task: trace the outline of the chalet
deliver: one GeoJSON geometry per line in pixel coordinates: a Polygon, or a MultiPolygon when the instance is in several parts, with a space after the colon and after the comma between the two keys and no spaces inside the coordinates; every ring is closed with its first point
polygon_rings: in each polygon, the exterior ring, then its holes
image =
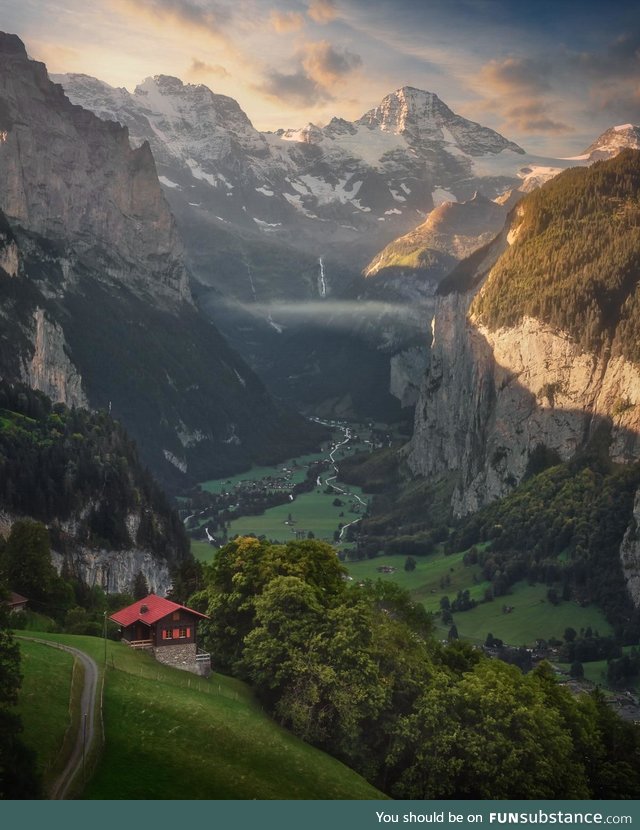
{"type": "Polygon", "coordinates": [[[17,613],[26,610],[28,599],[18,593],[11,591],[9,598],[6,603],[10,613],[17,613]]]}
{"type": "Polygon", "coordinates": [[[144,597],[109,617],[120,626],[122,640],[132,648],[149,650],[159,662],[199,674],[208,675],[211,670],[210,655],[199,651],[196,640],[198,620],[209,618],[204,614],[154,594],[144,597]]]}

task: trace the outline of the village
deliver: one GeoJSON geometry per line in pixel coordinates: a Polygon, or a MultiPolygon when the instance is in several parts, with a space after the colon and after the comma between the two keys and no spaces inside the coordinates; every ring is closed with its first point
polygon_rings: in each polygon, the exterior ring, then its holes
{"type": "Polygon", "coordinates": [[[264,535],[273,540],[320,538],[332,543],[352,541],[353,533],[349,531],[364,514],[367,504],[359,490],[339,483],[338,460],[355,452],[369,452],[389,445],[398,438],[388,428],[372,422],[354,425],[345,421],[312,419],[331,429],[333,436],[317,453],[289,460],[280,466],[255,468],[247,473],[203,483],[193,488],[180,501],[179,514],[190,537],[197,543],[205,543],[218,547],[237,534],[264,535]]]}

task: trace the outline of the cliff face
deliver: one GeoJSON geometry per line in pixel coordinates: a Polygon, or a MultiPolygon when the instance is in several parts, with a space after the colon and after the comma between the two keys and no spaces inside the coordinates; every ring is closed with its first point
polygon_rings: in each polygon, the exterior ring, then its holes
{"type": "Polygon", "coordinates": [[[39,390],[55,401],[71,406],[88,407],[88,402],[82,386],[82,379],[67,354],[67,346],[61,326],[47,317],[43,308],[37,308],[33,315],[33,328],[32,333],[34,349],[31,359],[25,363],[22,380],[33,388],[39,390]]]}
{"type": "Polygon", "coordinates": [[[635,216],[640,186],[637,181],[640,155],[630,152],[588,170],[568,171],[516,206],[502,234],[489,246],[467,260],[442,283],[434,320],[434,341],[416,409],[415,433],[407,452],[413,471],[429,477],[457,471],[458,479],[452,506],[457,515],[467,514],[508,493],[524,478],[532,452],[542,445],[565,461],[586,446],[596,427],[606,419],[612,424],[609,454],[614,462],[631,462],[640,459],[640,365],[633,360],[640,251],[636,219],[620,223],[612,211],[619,202],[618,188],[624,185],[630,218],[635,216]],[[610,204],[613,218],[602,220],[610,204]],[[589,328],[580,343],[581,329],[589,328]]]}
{"type": "Polygon", "coordinates": [[[59,573],[65,561],[73,574],[89,587],[98,586],[108,593],[130,593],[132,584],[139,573],[143,574],[151,592],[164,596],[168,593],[172,584],[169,569],[166,561],[160,560],[147,550],[137,548],[115,551],[107,549],[93,549],[80,547],[75,550],[71,556],[64,557],[56,551],[52,551],[52,562],[59,573]]]}
{"type": "Polygon", "coordinates": [[[620,559],[628,590],[635,606],[640,608],[640,491],[636,491],[632,516],[620,549],[620,559]]]}
{"type": "Polygon", "coordinates": [[[132,150],[127,129],[70,103],[59,86],[50,82],[43,64],[29,60],[20,39],[0,33],[0,320],[0,380],[24,381],[60,402],[108,410],[121,420],[138,444],[145,463],[171,488],[247,468],[255,461],[272,462],[311,448],[317,432],[300,417],[284,410],[192,302],[181,242],[162,191],[148,144],[132,150]]]}
{"type": "Polygon", "coordinates": [[[166,302],[189,300],[188,282],[176,227],[158,182],[154,161],[147,143],[132,151],[127,129],[113,122],[103,122],[92,113],[70,103],[60,86],[50,83],[44,64],[29,60],[22,42],[14,35],[0,34],[0,170],[0,206],[13,226],[19,226],[46,238],[64,240],[81,260],[102,266],[104,277],[124,281],[139,293],[163,296],[166,302]]]}
{"type": "Polygon", "coordinates": [[[491,332],[467,312],[474,292],[466,295],[452,294],[440,300],[435,319],[435,336],[430,362],[422,385],[416,411],[415,431],[408,458],[412,470],[429,477],[456,470],[460,476],[452,507],[457,515],[467,514],[508,493],[523,479],[532,452],[541,445],[557,453],[562,460],[568,460],[585,445],[601,418],[612,418],[613,424],[610,452],[613,461],[628,462],[640,459],[640,368],[620,357],[609,359],[582,350],[570,337],[537,320],[525,318],[519,326],[491,332]]]}

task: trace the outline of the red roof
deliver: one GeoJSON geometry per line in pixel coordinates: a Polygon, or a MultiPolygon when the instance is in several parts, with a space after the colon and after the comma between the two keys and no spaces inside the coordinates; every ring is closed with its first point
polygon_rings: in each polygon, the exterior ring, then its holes
{"type": "Polygon", "coordinates": [[[151,594],[145,598],[137,601],[112,615],[110,619],[122,626],[126,627],[139,620],[147,625],[151,625],[169,614],[178,610],[184,610],[200,618],[208,619],[207,615],[153,594],[151,594]]]}

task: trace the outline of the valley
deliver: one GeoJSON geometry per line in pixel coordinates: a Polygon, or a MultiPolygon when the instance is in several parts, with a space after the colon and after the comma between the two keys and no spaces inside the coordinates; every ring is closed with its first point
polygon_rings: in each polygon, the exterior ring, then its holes
{"type": "Polygon", "coordinates": [[[613,628],[598,605],[552,595],[550,585],[543,582],[514,582],[502,595],[493,597],[493,584],[470,549],[454,551],[439,542],[428,555],[416,554],[412,540],[397,544],[393,556],[385,553],[384,545],[376,552],[363,547],[357,525],[370,516],[371,494],[354,484],[345,484],[340,477],[339,463],[349,458],[365,464],[390,448],[397,454],[404,443],[396,428],[380,424],[353,424],[315,419],[333,432],[331,441],[318,453],[287,460],[281,466],[256,468],[230,478],[201,483],[200,508],[209,493],[222,500],[223,508],[204,508],[193,515],[183,501],[181,508],[195,557],[204,563],[214,561],[217,547],[237,537],[252,536],[280,543],[303,539],[317,539],[332,544],[339,559],[346,564],[349,579],[357,583],[367,580],[383,580],[407,590],[412,599],[434,615],[435,631],[446,640],[453,626],[461,639],[482,646],[490,634],[514,649],[542,642],[560,642],[567,627],[579,632],[592,631],[596,637],[611,637],[613,628]],[[268,504],[271,498],[282,503],[266,507],[260,515],[238,515],[268,504]],[[453,610],[445,615],[442,608],[453,610]]]}
{"type": "MultiPolygon", "coordinates": [[[[560,90],[541,65],[490,56],[462,95],[425,62],[380,92],[384,71],[359,99],[366,71],[360,55],[325,39],[346,24],[340,3],[313,1],[302,12],[252,21],[254,29],[295,32],[299,48],[284,73],[255,59],[238,76],[198,58],[198,38],[180,79],[139,56],[144,78],[132,89],[75,70],[72,50],[46,51],[52,67],[31,58],[42,46],[0,32],[0,667],[0,798],[143,799],[640,799],[640,260],[640,131],[624,108],[589,120],[588,139],[522,96],[560,90]],[[284,95],[311,119],[302,127],[251,122],[284,95]],[[500,102],[477,97],[493,84],[500,97],[516,89],[519,105],[499,114],[500,102]],[[445,97],[405,82],[426,73],[445,97]],[[209,76],[228,92],[245,87],[238,99],[207,86],[209,76]],[[86,759],[82,718],[90,717],[86,759]]],[[[199,2],[180,23],[178,4],[155,3],[159,26],[171,5],[176,32],[213,24],[199,2]]],[[[222,31],[247,12],[242,5],[219,24],[222,31]]],[[[166,70],[181,72],[168,49],[166,70]]]]}
{"type": "Polygon", "coordinates": [[[401,438],[397,426],[372,423],[351,423],[314,418],[315,422],[331,432],[332,438],[319,452],[289,459],[274,467],[256,467],[232,477],[207,481],[180,499],[180,509],[196,555],[205,561],[211,559],[210,542],[221,544],[236,536],[254,535],[281,542],[303,538],[315,538],[337,545],[345,551],[354,543],[349,527],[355,527],[367,510],[368,500],[360,487],[340,483],[339,464],[342,459],[359,452],[371,452],[384,446],[400,446],[401,438]]]}

